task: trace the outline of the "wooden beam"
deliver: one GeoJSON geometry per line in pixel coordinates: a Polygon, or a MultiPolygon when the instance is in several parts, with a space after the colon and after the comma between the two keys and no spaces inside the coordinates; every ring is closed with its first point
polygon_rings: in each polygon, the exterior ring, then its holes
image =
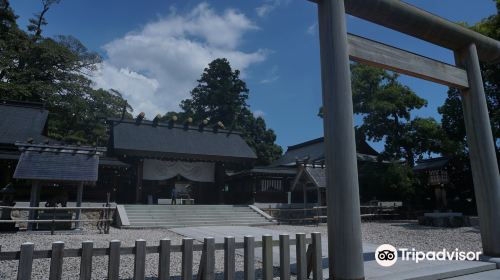
{"type": "Polygon", "coordinates": [[[427,80],[448,86],[466,90],[469,86],[466,70],[439,61],[422,56],[397,48],[378,42],[354,35],[348,33],[349,56],[352,61],[378,67],[427,80]]]}
{"type": "MultiPolygon", "coordinates": [[[[389,0],[347,0],[345,3],[345,12],[353,16],[385,27],[420,39],[451,50],[458,51],[466,47],[470,44],[475,44],[477,47],[479,58],[482,62],[493,63],[498,63],[500,60],[500,42],[460,25],[416,7],[403,1],[389,0]]],[[[308,0],[315,3],[322,2],[317,0],[308,0]]]]}

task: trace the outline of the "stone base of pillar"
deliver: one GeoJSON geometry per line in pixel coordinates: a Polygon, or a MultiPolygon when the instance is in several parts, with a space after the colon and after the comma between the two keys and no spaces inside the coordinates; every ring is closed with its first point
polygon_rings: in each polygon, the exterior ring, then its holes
{"type": "Polygon", "coordinates": [[[497,265],[497,269],[500,269],[500,257],[481,256],[480,257],[480,261],[494,263],[497,265]]]}

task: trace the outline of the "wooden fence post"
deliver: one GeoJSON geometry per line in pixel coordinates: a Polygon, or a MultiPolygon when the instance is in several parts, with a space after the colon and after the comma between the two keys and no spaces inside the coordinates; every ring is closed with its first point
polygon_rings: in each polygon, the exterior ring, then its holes
{"type": "Polygon", "coordinates": [[[321,234],[322,233],[317,232],[313,232],[312,234],[311,232],[312,244],[313,251],[312,254],[312,264],[313,280],[323,280],[323,276],[322,255],[321,234]]]}
{"type": "Polygon", "coordinates": [[[134,272],[134,280],[144,280],[145,278],[145,270],[146,248],[146,241],[142,239],[138,239],[135,243],[135,251],[134,272]]]}
{"type": "Polygon", "coordinates": [[[262,246],[263,268],[263,279],[266,280],[272,280],[273,278],[273,254],[272,250],[273,248],[272,239],[272,235],[263,235],[262,238],[262,246]]]}
{"type": "Polygon", "coordinates": [[[280,280],[289,280],[290,278],[290,248],[289,235],[287,234],[280,234],[279,238],[280,244],[280,280]]]}
{"type": "Polygon", "coordinates": [[[18,265],[17,279],[20,280],[29,280],[31,279],[32,269],[33,258],[34,244],[30,242],[26,242],[21,245],[20,253],[20,257],[18,265]]]}
{"type": "Polygon", "coordinates": [[[297,233],[296,236],[296,257],[297,261],[296,265],[297,269],[297,279],[299,280],[303,280],[307,279],[307,275],[306,252],[306,246],[305,241],[306,237],[304,233],[297,233]]]}
{"type": "Polygon", "coordinates": [[[313,246],[314,245],[310,244],[305,247],[307,247],[306,254],[306,266],[307,268],[306,277],[309,278],[312,272],[313,268],[313,250],[314,252],[313,246]]]}
{"type": "Polygon", "coordinates": [[[193,272],[193,239],[189,238],[184,238],[182,241],[182,263],[181,278],[184,280],[192,280],[193,272]]]}
{"type": "Polygon", "coordinates": [[[170,278],[170,250],[171,240],[169,239],[161,239],[160,242],[159,260],[158,269],[159,269],[158,274],[159,280],[169,280],[170,278]]]}
{"type": "Polygon", "coordinates": [[[200,258],[200,261],[198,271],[196,278],[196,280],[201,280],[203,279],[203,275],[206,259],[206,252],[203,250],[202,250],[200,258]]]}
{"type": "Polygon", "coordinates": [[[205,253],[205,257],[204,262],[202,267],[203,269],[201,273],[202,277],[203,280],[214,280],[215,278],[215,240],[213,237],[206,237],[208,238],[204,238],[203,250],[205,253]]]}
{"type": "Polygon", "coordinates": [[[255,251],[255,240],[253,236],[245,236],[244,239],[244,280],[255,280],[255,267],[254,262],[255,254],[254,249],[255,251]]]}
{"type": "Polygon", "coordinates": [[[224,240],[224,280],[235,280],[235,237],[225,237],[224,240]]]}
{"type": "Polygon", "coordinates": [[[60,280],[62,277],[62,271],[64,256],[64,242],[53,242],[52,244],[51,257],[49,275],[49,280],[60,280]]]}
{"type": "Polygon", "coordinates": [[[109,251],[108,272],[108,280],[119,280],[119,276],[120,256],[120,248],[121,242],[118,240],[111,240],[109,246],[109,251]]]}
{"type": "Polygon", "coordinates": [[[92,268],[93,246],[93,242],[91,241],[86,241],[82,242],[82,253],[80,263],[80,280],[90,280],[91,278],[92,272],[92,268]]]}

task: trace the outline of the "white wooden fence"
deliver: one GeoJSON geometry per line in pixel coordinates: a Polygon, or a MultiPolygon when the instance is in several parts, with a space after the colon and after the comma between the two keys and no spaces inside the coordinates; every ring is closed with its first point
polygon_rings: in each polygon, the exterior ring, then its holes
{"type": "Polygon", "coordinates": [[[109,280],[119,280],[120,256],[125,255],[134,255],[134,280],[145,279],[146,259],[146,254],[159,254],[158,279],[163,280],[170,279],[170,254],[177,252],[182,253],[181,279],[193,280],[193,251],[202,251],[201,259],[197,277],[198,280],[215,280],[215,251],[224,250],[224,280],[234,280],[236,275],[235,268],[235,259],[236,249],[244,249],[244,280],[255,280],[255,249],[262,247],[262,279],[267,280],[273,279],[273,247],[279,247],[280,279],[290,280],[290,245],[296,245],[296,275],[298,280],[307,279],[311,273],[314,280],[322,280],[322,266],[321,233],[311,233],[311,238],[307,239],[305,233],[297,233],[295,239],[290,239],[288,234],[281,234],[278,240],[273,240],[271,235],[262,235],[262,241],[255,241],[254,236],[244,236],[244,242],[235,242],[235,237],[225,237],[224,243],[215,243],[215,238],[209,237],[205,238],[203,244],[194,244],[192,238],[184,238],[181,245],[172,245],[170,239],[161,239],[159,245],[147,246],[145,240],[136,240],[134,247],[121,247],[120,240],[111,240],[108,248],[94,248],[93,241],[84,241],[80,249],[64,249],[64,242],[53,242],[51,250],[34,250],[34,244],[29,242],[21,245],[20,251],[0,251],[0,261],[18,260],[17,280],[30,280],[32,274],[33,260],[50,258],[49,280],[59,280],[62,276],[64,258],[73,257],[80,257],[80,280],[91,280],[92,268],[92,257],[97,256],[109,256],[107,276],[109,280]]]}

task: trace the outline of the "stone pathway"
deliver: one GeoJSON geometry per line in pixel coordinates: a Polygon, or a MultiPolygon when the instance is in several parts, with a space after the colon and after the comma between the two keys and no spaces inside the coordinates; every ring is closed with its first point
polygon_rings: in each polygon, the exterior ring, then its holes
{"type": "Polygon", "coordinates": [[[452,278],[448,278],[451,280],[496,280],[500,279],[500,269],[495,269],[497,270],[492,270],[484,272],[466,275],[452,278]]]}
{"type": "MultiPolygon", "coordinates": [[[[375,280],[422,279],[428,280],[449,278],[457,280],[469,280],[476,279],[481,280],[500,279],[500,269],[495,269],[496,265],[492,263],[482,262],[446,261],[422,261],[417,264],[413,262],[405,261],[398,261],[394,266],[387,268],[379,266],[376,262],[374,256],[376,245],[364,243],[365,274],[367,279],[375,280]]],[[[256,241],[261,240],[261,236],[265,234],[273,235],[273,239],[277,240],[280,234],[285,233],[290,234],[290,238],[294,239],[295,233],[291,233],[282,231],[256,227],[234,226],[217,226],[209,227],[197,227],[175,228],[170,230],[181,235],[195,239],[202,242],[205,237],[214,237],[217,243],[223,242],[225,236],[234,236],[237,242],[242,242],[244,236],[249,235],[254,236],[256,241]]],[[[324,279],[328,279],[328,275],[327,240],[323,237],[322,242],[323,268],[324,279]]],[[[295,255],[295,246],[291,246],[290,252],[291,266],[292,273],[295,271],[296,256],[295,255]]],[[[273,262],[275,266],[279,266],[279,247],[273,247],[273,262]]],[[[256,260],[262,260],[261,250],[256,250],[255,254],[256,260]]],[[[243,250],[237,250],[237,253],[243,255],[243,250]]]]}

